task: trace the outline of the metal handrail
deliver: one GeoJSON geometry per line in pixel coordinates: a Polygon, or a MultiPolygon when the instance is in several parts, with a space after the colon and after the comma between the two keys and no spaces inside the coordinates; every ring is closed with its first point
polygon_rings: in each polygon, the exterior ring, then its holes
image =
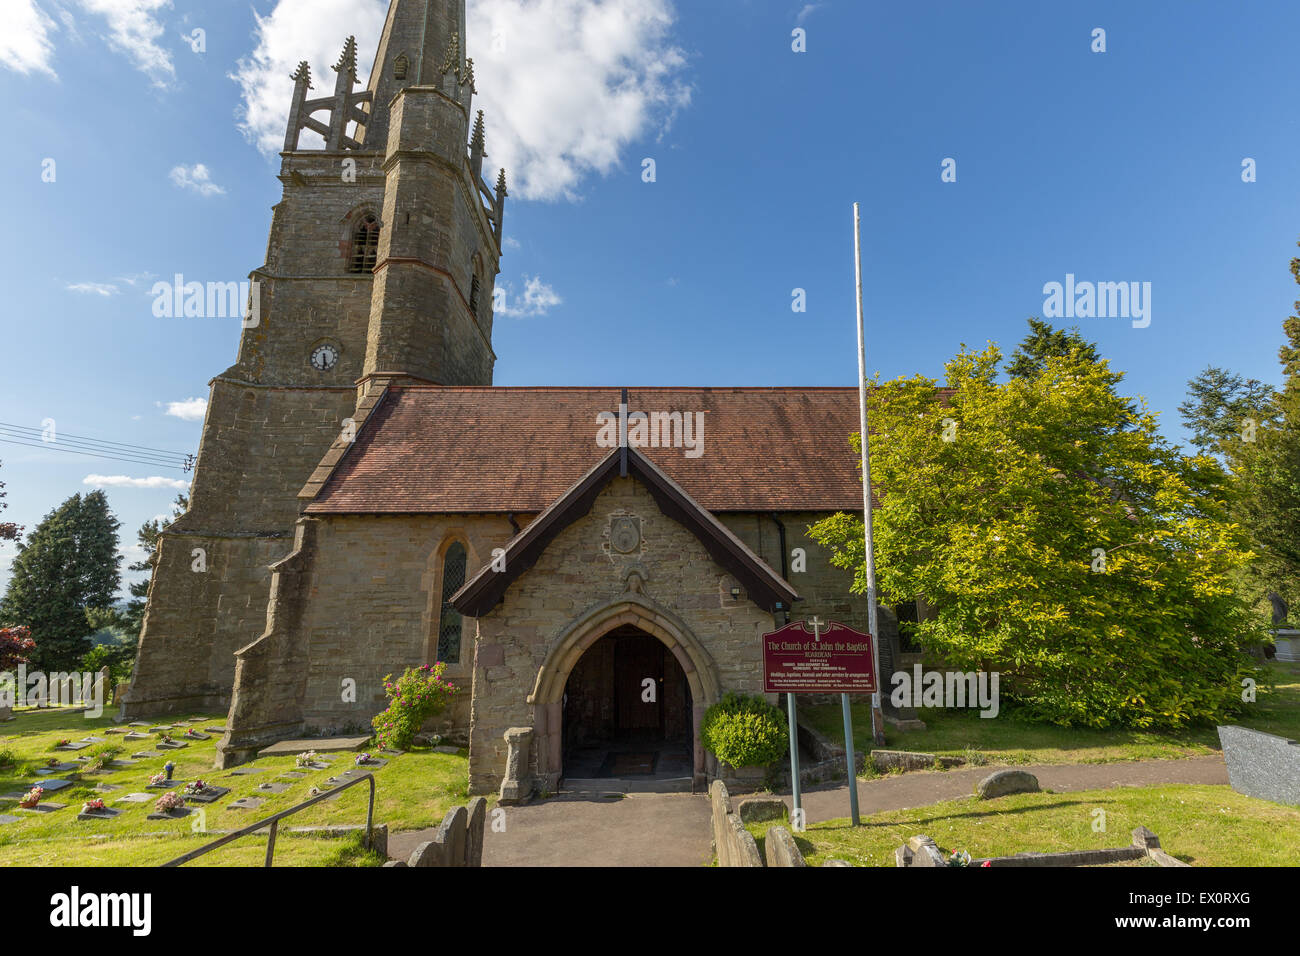
{"type": "Polygon", "coordinates": [[[271,867],[277,839],[279,821],[327,799],[334,797],[351,787],[369,781],[369,801],[366,828],[366,849],[373,849],[373,821],[376,787],[373,773],[368,773],[297,805],[235,832],[226,835],[189,853],[161,865],[163,868],[180,866],[245,836],[249,835],[270,824],[265,867],[271,867]]]}

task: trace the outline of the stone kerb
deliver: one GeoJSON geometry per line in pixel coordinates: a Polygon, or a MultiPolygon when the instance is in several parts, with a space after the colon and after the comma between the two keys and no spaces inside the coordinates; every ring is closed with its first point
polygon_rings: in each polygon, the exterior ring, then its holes
{"type": "MultiPolygon", "coordinates": [[[[1006,857],[972,859],[970,867],[1061,867],[1100,866],[1148,858],[1161,867],[1183,867],[1189,865],[1171,856],[1161,849],[1159,838],[1146,827],[1141,826],[1132,830],[1132,843],[1124,847],[1045,853],[1026,852],[1006,857]]],[[[924,835],[918,835],[909,839],[908,843],[894,850],[896,867],[946,868],[948,863],[932,839],[924,835]]]]}
{"type": "Polygon", "coordinates": [[[481,867],[486,815],[486,800],[479,796],[467,806],[457,806],[448,811],[432,840],[421,844],[413,851],[405,866],[413,868],[481,867]]]}
{"type": "Polygon", "coordinates": [[[710,787],[713,837],[715,852],[720,867],[763,867],[764,862],[758,851],[756,842],[751,834],[747,831],[737,815],[730,811],[730,796],[724,783],[720,780],[715,780],[710,787]]]}

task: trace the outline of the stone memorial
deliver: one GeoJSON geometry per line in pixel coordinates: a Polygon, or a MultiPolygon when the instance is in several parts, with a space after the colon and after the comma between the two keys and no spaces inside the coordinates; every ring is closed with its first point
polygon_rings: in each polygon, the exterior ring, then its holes
{"type": "Polygon", "coordinates": [[[1015,770],[1000,770],[979,781],[976,793],[977,797],[982,800],[1020,793],[1038,792],[1040,788],[1037,778],[1028,772],[1015,770]]]}
{"type": "Polygon", "coordinates": [[[116,799],[114,803],[136,804],[147,803],[157,799],[154,795],[146,793],[132,793],[116,799]]]}
{"type": "Polygon", "coordinates": [[[1282,804],[1300,805],[1300,745],[1287,738],[1233,725],[1217,727],[1232,789],[1246,795],[1282,804]]]}
{"type": "MultiPolygon", "coordinates": [[[[267,768],[262,768],[256,767],[246,766],[232,770],[230,776],[237,776],[252,775],[267,772],[267,768]]],[[[301,777],[305,775],[300,774],[296,776],[301,777]]]]}
{"type": "Polygon", "coordinates": [[[49,813],[58,811],[66,808],[66,804],[43,801],[35,807],[27,808],[19,807],[19,812],[32,813],[49,813]]]}
{"type": "Polygon", "coordinates": [[[55,779],[51,780],[41,780],[38,785],[47,793],[51,793],[60,791],[72,785],[71,781],[60,779],[55,779]]]}
{"type": "Polygon", "coordinates": [[[264,800],[256,797],[242,797],[229,804],[228,809],[256,809],[263,805],[264,800]]]}
{"type": "Polygon", "coordinates": [[[0,825],[4,825],[18,822],[22,819],[20,817],[4,814],[0,814],[0,825]]]}
{"type": "Polygon", "coordinates": [[[259,792],[277,795],[285,792],[291,789],[291,785],[266,782],[258,785],[255,789],[259,792]]]}
{"type": "Polygon", "coordinates": [[[195,785],[203,784],[203,781],[195,781],[184,788],[181,793],[187,802],[194,802],[208,804],[215,802],[231,792],[230,788],[217,787],[209,785],[204,785],[200,788],[195,785]]]}

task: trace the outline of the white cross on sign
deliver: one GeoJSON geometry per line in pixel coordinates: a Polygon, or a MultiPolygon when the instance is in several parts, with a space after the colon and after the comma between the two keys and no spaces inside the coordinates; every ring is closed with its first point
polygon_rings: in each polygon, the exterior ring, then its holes
{"type": "Polygon", "coordinates": [[[807,623],[813,627],[815,640],[820,640],[820,627],[825,626],[826,622],[821,621],[816,615],[814,618],[810,619],[807,623]]]}

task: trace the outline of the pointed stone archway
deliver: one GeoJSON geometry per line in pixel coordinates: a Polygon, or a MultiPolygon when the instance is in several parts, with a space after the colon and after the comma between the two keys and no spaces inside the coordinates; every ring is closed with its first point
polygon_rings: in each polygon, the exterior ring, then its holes
{"type": "Polygon", "coordinates": [[[698,639],[680,618],[640,594],[628,593],[588,611],[564,630],[543,662],[528,701],[533,706],[538,782],[549,790],[556,790],[563,771],[563,697],[569,676],[588,648],[612,631],[630,625],[658,639],[671,651],[683,670],[691,692],[693,736],[693,779],[695,788],[701,791],[707,784],[709,761],[700,741],[700,727],[706,709],[721,698],[721,689],[714,660],[698,639]]]}

